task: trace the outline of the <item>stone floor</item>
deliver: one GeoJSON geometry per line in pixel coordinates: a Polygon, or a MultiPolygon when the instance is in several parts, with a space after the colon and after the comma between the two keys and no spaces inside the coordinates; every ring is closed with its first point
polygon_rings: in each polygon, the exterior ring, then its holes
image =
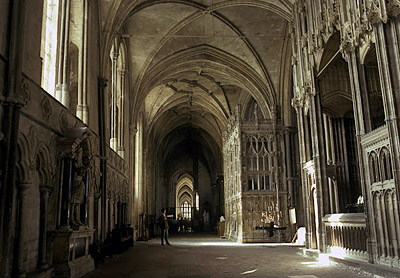
{"type": "Polygon", "coordinates": [[[200,235],[187,234],[170,236],[171,246],[161,246],[159,239],[153,239],[146,242],[135,242],[135,246],[120,254],[116,254],[112,258],[108,258],[93,271],[85,276],[85,278],[102,277],[175,278],[216,278],[227,277],[231,278],[238,277],[259,277],[270,278],[274,277],[305,278],[312,278],[333,277],[337,278],[366,277],[383,277],[368,273],[360,269],[339,264],[325,264],[314,259],[303,256],[302,247],[288,244],[240,244],[211,235],[200,235]]]}

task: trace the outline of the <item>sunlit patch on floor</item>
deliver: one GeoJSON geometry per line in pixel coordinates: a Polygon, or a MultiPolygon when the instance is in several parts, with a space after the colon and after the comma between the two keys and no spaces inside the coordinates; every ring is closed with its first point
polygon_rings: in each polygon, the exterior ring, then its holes
{"type": "Polygon", "coordinates": [[[303,262],[300,264],[306,265],[311,268],[320,267],[326,267],[330,265],[329,262],[327,264],[326,261],[314,261],[312,262],[303,262]]]}
{"type": "Polygon", "coordinates": [[[253,269],[255,270],[244,271],[246,272],[241,273],[241,275],[244,275],[253,273],[257,271],[257,269],[253,269]]]}
{"type": "Polygon", "coordinates": [[[226,260],[229,258],[225,257],[218,257],[215,259],[220,260],[226,260]]]}
{"type": "Polygon", "coordinates": [[[290,278],[319,278],[317,276],[313,275],[300,275],[296,276],[287,276],[290,278]]]}

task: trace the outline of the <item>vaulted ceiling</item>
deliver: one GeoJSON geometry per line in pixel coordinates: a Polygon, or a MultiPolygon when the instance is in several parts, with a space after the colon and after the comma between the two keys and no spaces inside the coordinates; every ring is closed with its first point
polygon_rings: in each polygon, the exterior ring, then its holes
{"type": "MultiPolygon", "coordinates": [[[[167,145],[166,139],[173,131],[182,129],[201,130],[198,135],[203,137],[204,142],[214,141],[214,145],[222,147],[222,133],[236,105],[240,104],[244,107],[254,99],[258,104],[265,118],[272,118],[276,107],[286,107],[290,100],[290,58],[291,48],[289,36],[289,30],[293,0],[199,0],[195,1],[181,0],[161,0],[143,1],[121,0],[102,0],[100,5],[101,23],[104,36],[102,44],[105,59],[107,59],[113,37],[118,34],[126,40],[129,57],[128,67],[131,87],[130,105],[132,113],[131,120],[135,121],[139,111],[143,113],[148,135],[156,146],[167,145]]],[[[200,139],[199,144],[204,144],[200,139]]]]}

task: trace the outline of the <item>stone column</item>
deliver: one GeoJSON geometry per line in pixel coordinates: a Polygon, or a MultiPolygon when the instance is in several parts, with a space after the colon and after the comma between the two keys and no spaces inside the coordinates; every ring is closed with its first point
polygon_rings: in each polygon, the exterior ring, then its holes
{"type": "Polygon", "coordinates": [[[28,216],[26,211],[27,199],[26,201],[27,192],[27,188],[28,190],[32,182],[28,181],[18,181],[17,184],[18,193],[19,201],[19,225],[18,242],[17,265],[17,277],[26,277],[26,272],[23,264],[25,252],[24,246],[24,242],[26,237],[26,225],[28,216]]]}
{"type": "Polygon", "coordinates": [[[400,126],[400,119],[399,114],[400,98],[398,97],[400,93],[400,79],[399,74],[400,68],[400,64],[399,60],[400,54],[399,46],[400,34],[399,28],[400,22],[398,14],[396,17],[390,18],[386,24],[380,22],[374,25],[374,32],[376,40],[377,59],[381,83],[382,94],[384,110],[385,110],[385,120],[389,136],[393,174],[393,178],[395,182],[395,188],[397,200],[400,200],[400,126]]]}
{"type": "Polygon", "coordinates": [[[109,229],[110,224],[109,223],[110,219],[109,214],[110,216],[109,209],[110,201],[108,197],[105,204],[103,211],[104,209],[104,214],[105,218],[103,222],[103,225],[104,235],[103,239],[107,238],[108,233],[110,232],[109,229]]]}
{"type": "Polygon", "coordinates": [[[116,227],[114,226],[119,224],[120,224],[120,220],[119,222],[120,217],[119,212],[120,214],[119,207],[119,201],[115,201],[114,204],[114,225],[113,227],[116,227]]]}
{"type": "Polygon", "coordinates": [[[117,107],[117,60],[119,55],[118,48],[114,46],[112,50],[111,51],[110,56],[112,64],[112,80],[111,93],[112,97],[111,110],[111,126],[110,130],[111,134],[110,143],[110,147],[115,151],[117,151],[117,144],[118,146],[117,137],[117,126],[118,122],[117,107]]]}
{"type": "MultiPolygon", "coordinates": [[[[93,186],[89,186],[89,184],[88,185],[87,207],[87,211],[86,215],[87,215],[86,223],[89,227],[90,229],[94,229],[95,217],[95,211],[96,207],[95,200],[95,194],[93,188],[93,186]]],[[[91,176],[90,176],[90,178],[95,178],[91,176]]]]}
{"type": "Polygon", "coordinates": [[[95,201],[94,205],[95,207],[95,211],[94,216],[95,214],[95,220],[94,227],[96,232],[95,236],[95,240],[98,241],[102,238],[102,210],[103,212],[102,203],[101,193],[96,193],[95,196],[95,201]]]}
{"type": "Polygon", "coordinates": [[[120,91],[119,108],[120,106],[119,113],[119,128],[118,133],[119,131],[118,138],[118,153],[123,159],[125,154],[124,139],[124,126],[125,120],[124,122],[125,116],[124,111],[125,111],[124,107],[125,105],[124,100],[125,102],[125,82],[126,70],[122,69],[120,71],[119,69],[120,75],[120,91]]]}
{"type": "Polygon", "coordinates": [[[68,57],[69,35],[69,29],[70,7],[70,0],[62,0],[61,9],[61,16],[60,37],[58,69],[58,82],[56,86],[55,95],[57,100],[61,102],[65,107],[69,108],[70,97],[68,89],[68,57]]]}
{"type": "Polygon", "coordinates": [[[76,114],[86,125],[89,121],[88,115],[87,94],[88,94],[87,87],[87,65],[88,59],[87,55],[88,49],[88,18],[89,14],[88,5],[89,0],[83,0],[82,3],[83,14],[82,31],[82,48],[79,52],[79,58],[82,62],[82,66],[79,69],[79,76],[78,99],[78,103],[77,107],[76,114]]]}
{"type": "Polygon", "coordinates": [[[106,132],[105,121],[106,112],[105,105],[105,89],[107,86],[107,79],[100,77],[98,80],[98,95],[99,103],[98,116],[98,120],[100,140],[100,170],[102,174],[100,178],[100,190],[101,194],[99,197],[100,202],[99,206],[100,210],[100,216],[99,220],[98,229],[99,240],[104,240],[106,237],[106,219],[107,193],[107,167],[106,150],[107,146],[106,141],[107,136],[106,132]]]}
{"type": "Polygon", "coordinates": [[[323,129],[323,120],[320,93],[314,96],[310,95],[311,102],[310,113],[311,129],[313,136],[312,144],[313,150],[313,158],[315,169],[315,174],[317,194],[318,210],[318,232],[317,236],[319,237],[319,247],[320,251],[325,252],[326,244],[326,233],[323,224],[322,218],[325,214],[330,213],[329,196],[326,167],[325,139],[323,129]]]}
{"type": "Polygon", "coordinates": [[[71,208],[70,199],[70,195],[72,183],[72,177],[73,179],[72,173],[73,163],[71,158],[64,158],[62,163],[63,163],[62,181],[61,188],[61,195],[60,204],[62,209],[61,210],[60,220],[59,222],[60,226],[69,226],[70,222],[70,212],[71,208]]]}
{"type": "Polygon", "coordinates": [[[15,206],[14,189],[16,162],[20,109],[23,105],[20,100],[21,93],[22,73],[22,62],[24,54],[26,7],[26,0],[16,0],[9,3],[11,8],[3,13],[10,13],[8,20],[9,24],[8,33],[8,40],[3,44],[7,49],[8,56],[6,60],[5,65],[7,80],[3,79],[5,90],[0,93],[1,99],[2,113],[0,119],[0,151],[1,155],[0,168],[1,173],[0,178],[0,277],[10,277],[10,259],[15,251],[11,250],[14,225],[15,216],[13,209],[15,206]]]}
{"type": "Polygon", "coordinates": [[[306,162],[312,159],[312,142],[310,136],[310,119],[306,117],[308,116],[306,115],[304,115],[303,124],[305,125],[303,126],[304,132],[304,139],[305,157],[305,162],[306,162]]]}
{"type": "MultiPolygon", "coordinates": [[[[370,263],[374,263],[374,256],[376,248],[376,243],[373,234],[375,232],[370,222],[373,217],[372,207],[369,206],[369,185],[367,184],[368,176],[367,166],[368,162],[364,160],[363,149],[361,142],[361,138],[365,135],[367,126],[371,126],[368,118],[368,124],[365,123],[365,109],[363,109],[362,94],[360,82],[360,76],[358,70],[358,60],[356,51],[352,51],[347,54],[351,89],[353,101],[353,107],[355,119],[356,140],[357,142],[358,159],[360,178],[362,192],[364,199],[364,208],[367,215],[366,220],[366,233],[369,235],[367,241],[367,249],[370,263]]],[[[379,39],[377,39],[377,55],[379,59],[379,39]]],[[[335,193],[337,194],[337,188],[335,193]]],[[[378,59],[378,64],[380,60],[378,59]]],[[[375,34],[378,38],[377,34],[375,34]]]]}
{"type": "Polygon", "coordinates": [[[286,152],[285,150],[286,157],[287,173],[287,188],[289,193],[290,199],[288,203],[288,207],[293,207],[294,205],[294,189],[293,180],[294,182],[293,172],[292,168],[293,154],[291,146],[291,141],[292,135],[290,128],[286,128],[284,131],[285,141],[284,145],[285,145],[286,152]]]}
{"type": "Polygon", "coordinates": [[[49,266],[47,260],[47,216],[48,204],[49,192],[52,188],[52,186],[45,185],[41,185],[40,188],[40,202],[41,206],[40,213],[40,233],[39,256],[39,261],[38,265],[40,269],[47,269],[49,266]]]}
{"type": "Polygon", "coordinates": [[[307,141],[306,132],[307,134],[307,119],[305,115],[304,116],[304,111],[303,107],[297,107],[297,116],[299,128],[300,128],[299,133],[299,149],[300,153],[301,173],[302,191],[304,211],[305,213],[306,235],[305,243],[307,248],[312,248],[312,232],[311,228],[313,224],[312,223],[310,204],[309,195],[310,197],[310,186],[308,180],[308,173],[305,167],[308,160],[308,152],[306,147],[307,141]]]}
{"type": "Polygon", "coordinates": [[[110,198],[109,203],[109,230],[111,233],[114,226],[114,200],[110,198]]]}

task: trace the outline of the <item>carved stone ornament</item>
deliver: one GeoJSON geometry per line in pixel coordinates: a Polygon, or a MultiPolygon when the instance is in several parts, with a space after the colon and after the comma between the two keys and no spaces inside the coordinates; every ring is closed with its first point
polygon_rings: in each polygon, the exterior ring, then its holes
{"type": "Polygon", "coordinates": [[[304,113],[307,117],[308,116],[309,108],[310,110],[309,96],[306,96],[304,100],[303,109],[304,109],[304,113]]]}
{"type": "Polygon", "coordinates": [[[29,90],[27,82],[23,79],[20,86],[20,98],[22,102],[25,107],[28,107],[31,101],[31,94],[29,90]]]}
{"type": "Polygon", "coordinates": [[[353,51],[355,47],[355,43],[354,36],[351,23],[348,20],[343,26],[342,32],[340,49],[342,53],[345,52],[349,51],[353,51]]]}
{"type": "Polygon", "coordinates": [[[68,118],[67,120],[66,112],[63,110],[62,110],[59,117],[59,121],[61,130],[64,131],[69,127],[68,118]]]}
{"type": "Polygon", "coordinates": [[[60,137],[61,138],[57,138],[57,148],[58,156],[61,158],[67,157],[72,159],[75,158],[75,155],[79,146],[81,142],[81,140],[76,138],[72,138],[60,137]]]}
{"type": "Polygon", "coordinates": [[[390,0],[388,4],[387,9],[389,15],[395,17],[400,14],[400,0],[390,0]]]}
{"type": "Polygon", "coordinates": [[[52,112],[52,108],[50,104],[50,102],[47,96],[44,96],[44,97],[41,103],[41,107],[43,118],[47,123],[50,119],[52,112]]]}
{"type": "Polygon", "coordinates": [[[292,104],[291,102],[292,107],[296,109],[296,111],[303,106],[302,98],[300,94],[296,94],[292,99],[292,104]]]}
{"type": "Polygon", "coordinates": [[[35,162],[36,152],[38,144],[37,133],[36,128],[33,126],[31,126],[28,133],[29,146],[31,151],[30,163],[29,168],[32,170],[36,169],[35,168],[35,162]]]}
{"type": "Polygon", "coordinates": [[[373,23],[377,23],[381,21],[387,22],[385,21],[383,17],[380,5],[379,0],[369,0],[370,4],[368,8],[367,9],[367,15],[369,20],[373,23]]]}

